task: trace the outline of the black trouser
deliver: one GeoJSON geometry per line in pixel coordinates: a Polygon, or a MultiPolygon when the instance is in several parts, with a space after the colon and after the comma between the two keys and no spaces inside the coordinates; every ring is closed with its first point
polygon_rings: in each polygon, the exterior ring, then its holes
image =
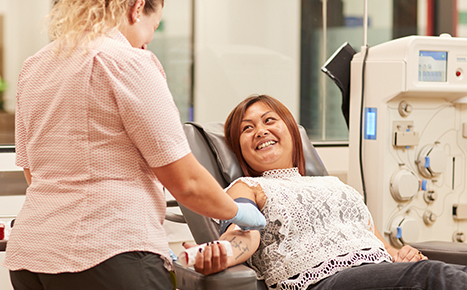
{"type": "Polygon", "coordinates": [[[127,252],[115,256],[90,269],[76,273],[68,273],[50,274],[36,273],[25,270],[14,271],[10,271],[10,276],[12,284],[15,290],[123,290],[172,290],[176,287],[172,284],[173,274],[166,270],[163,265],[163,261],[159,255],[147,252],[127,252]]]}
{"type": "Polygon", "coordinates": [[[333,275],[319,282],[315,285],[308,287],[309,290],[326,290],[335,289],[339,290],[344,289],[348,290],[361,289],[370,290],[368,289],[387,290],[391,289],[408,290],[412,289],[419,290],[463,290],[467,289],[467,267],[458,265],[448,264],[442,262],[431,260],[423,260],[418,262],[394,263],[368,264],[344,270],[333,275]]]}

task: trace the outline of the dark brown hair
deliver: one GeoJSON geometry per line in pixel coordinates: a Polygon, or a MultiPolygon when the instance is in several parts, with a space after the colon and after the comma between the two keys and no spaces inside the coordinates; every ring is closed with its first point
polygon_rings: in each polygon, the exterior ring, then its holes
{"type": "Polygon", "coordinates": [[[226,142],[229,147],[234,153],[239,161],[240,165],[245,176],[261,176],[262,172],[258,172],[254,170],[247,164],[242,155],[240,146],[241,124],[246,110],[252,105],[258,102],[262,102],[273,110],[285,123],[291,135],[293,146],[292,158],[293,166],[298,167],[299,172],[301,175],[305,175],[305,162],[301,138],[297,123],[289,110],[281,102],[274,98],[267,95],[251,95],[235,107],[229,115],[224,125],[224,131],[226,142]]]}

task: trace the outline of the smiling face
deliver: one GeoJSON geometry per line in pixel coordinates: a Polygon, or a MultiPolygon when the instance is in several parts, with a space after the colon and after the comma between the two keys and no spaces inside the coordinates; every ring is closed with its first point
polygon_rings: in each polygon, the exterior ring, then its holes
{"type": "Polygon", "coordinates": [[[242,156],[252,169],[256,171],[261,172],[274,169],[289,168],[293,167],[292,155],[293,149],[293,144],[291,135],[286,125],[279,115],[263,102],[256,102],[247,108],[241,122],[240,144],[242,156]]]}

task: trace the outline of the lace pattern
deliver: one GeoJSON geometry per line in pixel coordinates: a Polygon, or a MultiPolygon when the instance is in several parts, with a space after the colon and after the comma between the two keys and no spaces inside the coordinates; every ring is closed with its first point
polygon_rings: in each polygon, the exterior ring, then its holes
{"type": "Polygon", "coordinates": [[[294,167],[294,168],[283,169],[279,169],[267,171],[263,172],[262,176],[266,178],[275,178],[286,179],[296,177],[301,177],[300,172],[299,174],[298,168],[294,167]]]}
{"type": "Polygon", "coordinates": [[[258,249],[248,261],[256,271],[259,279],[264,279],[270,289],[303,289],[304,285],[311,285],[343,269],[366,263],[378,263],[384,261],[391,262],[391,257],[384,249],[384,245],[374,234],[374,228],[371,216],[360,194],[351,187],[342,183],[337,177],[302,177],[296,168],[275,170],[265,172],[262,177],[253,178],[249,177],[239,178],[250,187],[260,185],[266,195],[267,199],[262,211],[268,222],[265,228],[261,232],[261,241],[258,249]],[[273,285],[281,285],[280,288],[271,288],[273,285]]]}
{"type": "Polygon", "coordinates": [[[310,269],[307,269],[294,277],[278,283],[269,287],[270,289],[293,290],[307,289],[311,285],[316,283],[325,278],[337,273],[338,272],[348,268],[358,266],[367,263],[380,263],[388,260],[387,253],[384,249],[379,248],[375,249],[367,249],[358,251],[345,255],[336,257],[320,264],[310,269]]]}

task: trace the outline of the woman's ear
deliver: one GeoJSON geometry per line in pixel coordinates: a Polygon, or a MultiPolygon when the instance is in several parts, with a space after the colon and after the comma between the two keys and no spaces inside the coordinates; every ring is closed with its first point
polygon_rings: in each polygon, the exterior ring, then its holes
{"type": "Polygon", "coordinates": [[[144,11],[145,0],[136,0],[134,5],[130,8],[130,23],[133,24],[140,21],[141,20],[139,20],[142,15],[142,14],[144,11]]]}

